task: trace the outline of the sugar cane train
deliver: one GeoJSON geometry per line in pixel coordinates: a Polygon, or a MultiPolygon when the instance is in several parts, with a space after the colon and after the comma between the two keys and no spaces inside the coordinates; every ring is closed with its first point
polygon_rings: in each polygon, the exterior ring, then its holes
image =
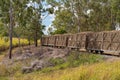
{"type": "Polygon", "coordinates": [[[63,48],[67,48],[65,47],[72,49],[76,49],[81,51],[85,51],[99,53],[103,54],[101,53],[116,55],[120,55],[120,31],[104,31],[102,32],[84,32],[73,34],[62,34],[47,36],[43,36],[42,39],[42,46],[56,47],[63,48]]]}

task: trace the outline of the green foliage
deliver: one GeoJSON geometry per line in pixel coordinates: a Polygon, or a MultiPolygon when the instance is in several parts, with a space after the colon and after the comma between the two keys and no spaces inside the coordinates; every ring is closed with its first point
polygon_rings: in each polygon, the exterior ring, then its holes
{"type": "Polygon", "coordinates": [[[55,58],[57,59],[52,58],[49,60],[49,64],[53,65],[50,67],[46,67],[41,70],[41,72],[46,73],[56,70],[63,69],[65,68],[66,63],[63,63],[66,61],[61,58],[55,58]]]}
{"type": "Polygon", "coordinates": [[[119,23],[120,23],[120,0],[111,0],[112,13],[115,18],[116,18],[115,21],[119,23]]]}
{"type": "Polygon", "coordinates": [[[48,8],[47,11],[51,14],[55,13],[54,12],[54,9],[52,8],[48,8]]]}
{"type": "Polygon", "coordinates": [[[88,65],[82,65],[78,67],[74,68],[69,68],[62,70],[58,70],[53,72],[47,73],[43,73],[35,72],[30,74],[22,75],[18,77],[14,77],[17,78],[14,80],[27,80],[25,79],[30,80],[28,79],[33,80],[120,80],[120,60],[116,60],[118,61],[109,62],[107,61],[94,64],[88,65]]]}
{"type": "Polygon", "coordinates": [[[120,0],[98,0],[100,1],[92,0],[88,1],[90,0],[60,0],[55,2],[55,0],[50,0],[51,3],[52,1],[54,5],[58,6],[58,10],[56,10],[55,14],[56,16],[54,21],[53,22],[53,26],[57,29],[63,28],[65,30],[70,33],[74,33],[82,31],[100,31],[111,30],[115,30],[115,25],[118,23],[120,23],[120,5],[119,7],[120,0]],[[58,3],[62,5],[58,5],[55,3],[58,3]],[[63,6],[64,4],[64,8],[63,6]]]}
{"type": "Polygon", "coordinates": [[[55,65],[59,65],[65,62],[64,61],[64,60],[60,58],[56,58],[56,59],[51,58],[49,61],[50,64],[55,65]]]}
{"type": "Polygon", "coordinates": [[[58,33],[62,31],[65,32],[74,32],[74,25],[75,27],[73,20],[72,22],[72,18],[73,14],[67,9],[64,10],[60,10],[56,11],[55,15],[56,14],[55,20],[53,21],[53,25],[57,30],[56,29],[55,33],[59,32],[58,33]]]}
{"type": "MultiPolygon", "coordinates": [[[[44,0],[40,0],[42,1],[36,0],[19,0],[21,1],[17,0],[18,1],[14,0],[10,0],[6,1],[2,0],[0,2],[0,35],[3,36],[8,36],[8,32],[9,33],[13,34],[13,36],[19,38],[23,37],[28,39],[29,40],[33,40],[33,38],[36,42],[38,38],[39,40],[40,38],[43,34],[44,25],[43,27],[42,23],[42,20],[41,15],[44,11],[43,12],[43,7],[42,2],[46,1],[44,0]],[[13,27],[13,30],[9,30],[10,28],[9,29],[10,24],[10,20],[9,18],[13,19],[11,20],[12,22],[11,27],[13,27]],[[11,3],[11,7],[10,9],[10,5],[11,3]],[[9,12],[10,10],[11,12],[10,14],[9,12]],[[34,6],[38,5],[37,6],[37,7],[34,6]],[[2,27],[1,25],[2,22],[2,27]],[[32,5],[31,3],[32,1],[32,5]],[[29,7],[28,5],[29,3],[29,7]],[[11,14],[11,17],[10,15],[11,14]]],[[[12,35],[11,36],[12,38],[12,35]]]]}
{"type": "Polygon", "coordinates": [[[53,71],[54,69],[50,67],[46,67],[48,68],[44,68],[40,71],[43,73],[47,73],[53,71]]]}
{"type": "Polygon", "coordinates": [[[8,36],[7,27],[5,26],[4,25],[0,19],[0,37],[4,36],[8,36]]]}
{"type": "Polygon", "coordinates": [[[53,71],[62,69],[69,68],[77,67],[81,65],[87,65],[85,64],[89,65],[94,63],[101,62],[103,61],[103,57],[99,55],[94,54],[82,53],[76,51],[72,51],[66,59],[66,60],[59,58],[55,59],[51,58],[49,61],[49,62],[52,66],[51,67],[47,67],[43,69],[42,70],[41,72],[47,73],[53,71]]]}
{"type": "Polygon", "coordinates": [[[69,64],[70,67],[74,67],[85,64],[90,64],[98,62],[100,62],[103,58],[99,55],[92,54],[84,53],[73,52],[68,56],[67,60],[69,64]]]}
{"type": "Polygon", "coordinates": [[[63,34],[67,33],[66,30],[60,29],[58,29],[53,32],[50,33],[54,35],[55,34],[63,34]]]}

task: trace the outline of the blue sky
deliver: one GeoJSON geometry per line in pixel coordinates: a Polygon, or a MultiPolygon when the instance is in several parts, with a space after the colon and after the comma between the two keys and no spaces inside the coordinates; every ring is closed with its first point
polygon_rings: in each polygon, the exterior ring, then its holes
{"type": "MultiPolygon", "coordinates": [[[[47,31],[50,26],[51,28],[52,22],[55,18],[55,15],[53,14],[48,14],[48,12],[45,13],[41,15],[43,16],[41,16],[43,20],[42,19],[42,24],[46,26],[46,28],[44,32],[46,35],[47,33],[47,31]]],[[[51,8],[53,6],[46,4],[48,3],[44,2],[42,3],[44,8],[47,9],[47,8],[51,8]]],[[[37,3],[30,2],[28,5],[29,6],[33,5],[34,6],[37,8],[37,6],[38,8],[37,3]]],[[[57,8],[54,9],[57,10],[57,8]]]]}
{"type": "MultiPolygon", "coordinates": [[[[49,28],[52,24],[53,19],[54,21],[55,15],[54,14],[50,14],[47,12],[43,14],[41,15],[43,16],[41,16],[43,20],[42,19],[42,24],[46,26],[44,33],[47,34],[48,27],[49,28]]],[[[50,5],[45,4],[47,3],[43,3],[44,6],[43,6],[45,9],[53,7],[50,5]]]]}
{"type": "Polygon", "coordinates": [[[47,26],[48,26],[53,23],[52,22],[50,19],[53,17],[49,16],[45,18],[42,23],[47,26]]]}
{"type": "Polygon", "coordinates": [[[53,19],[54,21],[55,15],[54,14],[50,14],[46,13],[45,17],[43,17],[43,19],[42,24],[46,26],[46,28],[44,32],[46,34],[47,34],[47,30],[50,26],[51,27],[53,19]],[[47,16],[47,17],[46,18],[46,16],[47,16]]]}
{"type": "MultiPolygon", "coordinates": [[[[46,35],[47,33],[47,31],[50,26],[51,28],[52,22],[52,20],[53,22],[55,18],[55,14],[48,14],[48,12],[47,12],[42,15],[45,15],[41,17],[43,18],[42,24],[46,26],[46,28],[44,32],[46,35]],[[47,17],[46,18],[46,16],[47,16],[47,17]]],[[[53,7],[50,5],[46,5],[48,4],[44,3],[44,7],[45,9],[53,7]]],[[[55,7],[54,9],[55,11],[58,10],[58,7],[55,7]]]]}
{"type": "Polygon", "coordinates": [[[54,20],[51,20],[55,18],[52,16],[48,16],[43,20],[42,24],[46,26],[44,33],[47,34],[47,31],[50,26],[51,28],[52,22],[54,20]]]}

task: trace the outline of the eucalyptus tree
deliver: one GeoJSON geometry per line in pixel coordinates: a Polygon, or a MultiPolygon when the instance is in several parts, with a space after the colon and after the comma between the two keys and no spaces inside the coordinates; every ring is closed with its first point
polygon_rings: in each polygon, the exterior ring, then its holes
{"type": "Polygon", "coordinates": [[[46,26],[42,25],[43,18],[42,17],[43,13],[48,13],[48,15],[53,13],[53,8],[48,8],[46,9],[42,6],[47,5],[44,3],[47,3],[46,0],[31,0],[31,2],[30,6],[28,6],[27,10],[26,8],[27,12],[26,10],[27,14],[26,12],[27,18],[26,17],[27,21],[26,21],[28,26],[26,26],[26,29],[28,29],[28,31],[32,32],[30,34],[34,41],[36,48],[38,46],[38,42],[37,42],[39,38],[40,40],[43,34],[43,30],[45,27],[46,26]]]}
{"type": "MultiPolygon", "coordinates": [[[[8,27],[9,31],[8,34],[9,32],[10,42],[9,57],[11,60],[12,56],[11,57],[12,49],[12,43],[13,31],[14,33],[17,37],[21,37],[20,36],[25,34],[22,33],[24,33],[28,23],[29,24],[30,24],[31,27],[29,28],[32,33],[33,36],[31,37],[34,37],[35,41],[35,45],[37,46],[37,43],[38,35],[41,35],[42,33],[43,26],[42,28],[41,25],[42,27],[41,22],[41,15],[42,7],[41,3],[44,1],[42,0],[43,1],[39,0],[0,0],[0,15],[3,22],[8,27]],[[34,5],[32,4],[37,3],[34,5]],[[37,9],[36,7],[37,5],[37,9]]],[[[30,35],[32,34],[27,34],[30,35]]]]}
{"type": "Polygon", "coordinates": [[[55,14],[56,16],[54,21],[53,22],[53,26],[55,26],[55,28],[60,29],[60,27],[67,27],[69,25],[71,25],[71,27],[69,27],[70,31],[66,28],[67,32],[73,32],[71,31],[73,30],[74,32],[87,31],[100,31],[109,30],[113,30],[115,29],[115,25],[120,23],[119,19],[120,15],[119,17],[120,9],[120,0],[56,0],[58,1],[54,0],[48,0],[49,3],[51,3],[51,5],[59,7],[58,8],[58,9],[55,14]],[[68,13],[65,13],[66,9],[68,13]],[[68,15],[68,14],[73,14],[69,16],[68,15]],[[62,5],[55,4],[58,3],[62,5]],[[61,25],[65,24],[64,25],[65,26],[61,26],[61,25]],[[69,23],[67,24],[64,23],[69,23]],[[72,26],[71,24],[72,22],[72,26]],[[69,20],[66,20],[67,19],[69,20]]]}
{"type": "Polygon", "coordinates": [[[114,29],[116,24],[118,24],[119,28],[120,26],[120,0],[110,0],[111,2],[111,25],[113,26],[110,26],[114,29]]]}
{"type": "MultiPolygon", "coordinates": [[[[19,0],[21,1],[17,0],[19,1],[13,0],[0,0],[0,12],[2,21],[5,25],[6,26],[7,26],[9,30],[8,30],[10,42],[9,51],[9,57],[11,60],[12,56],[12,41],[13,33],[13,29],[16,25],[17,21],[15,20],[17,19],[16,15],[19,15],[21,13],[23,12],[19,10],[21,9],[15,9],[19,7],[22,8],[19,6],[22,6],[27,5],[25,4],[29,1],[27,0],[19,0]],[[24,5],[20,5],[20,4],[24,4],[24,5]],[[19,12],[19,14],[17,13],[19,12]]],[[[25,7],[24,8],[25,10],[25,7]]]]}
{"type": "Polygon", "coordinates": [[[7,38],[8,34],[7,29],[8,28],[4,27],[4,25],[0,19],[0,37],[3,38],[1,37],[6,36],[7,38]]]}
{"type": "MultiPolygon", "coordinates": [[[[47,1],[52,5],[54,6],[55,4],[58,8],[58,9],[55,14],[56,14],[55,21],[53,21],[53,26],[55,26],[55,27],[60,25],[61,28],[62,27],[66,27],[65,30],[66,28],[67,32],[80,32],[82,28],[83,24],[83,22],[84,24],[88,16],[86,14],[88,9],[87,6],[88,1],[86,0],[57,0],[59,1],[53,0],[49,0],[51,1],[47,1]],[[57,2],[60,4],[55,3],[57,2]],[[64,24],[64,26],[61,26],[62,25],[64,24]],[[54,4],[52,3],[53,1],[54,3],[54,4]],[[57,25],[58,23],[59,25],[57,25]],[[62,22],[59,22],[60,21],[62,22]]],[[[58,26],[57,28],[59,29],[58,26]]]]}
{"type": "Polygon", "coordinates": [[[48,2],[51,6],[52,4],[53,9],[55,9],[57,10],[54,10],[55,19],[52,23],[52,26],[57,29],[55,32],[56,34],[58,30],[58,34],[60,30],[67,32],[72,32],[72,33],[76,31],[76,27],[75,20],[76,22],[74,15],[75,14],[71,11],[70,7],[71,9],[70,2],[72,0],[68,1],[70,0],[56,0],[58,1],[54,0],[48,0],[48,2]],[[58,9],[56,9],[57,7],[58,9]]]}
{"type": "Polygon", "coordinates": [[[68,32],[73,32],[76,30],[72,28],[76,26],[75,25],[72,19],[74,18],[72,18],[73,14],[68,10],[66,9],[64,10],[56,11],[55,16],[56,14],[55,20],[53,22],[53,26],[58,29],[67,31],[68,32]]]}
{"type": "Polygon", "coordinates": [[[43,31],[42,33],[43,27],[42,22],[41,15],[44,11],[43,7],[42,2],[44,2],[44,0],[40,1],[42,0],[30,0],[32,1],[30,5],[30,7],[29,5],[27,9],[26,10],[27,14],[26,12],[27,19],[26,17],[27,21],[26,20],[27,23],[26,30],[28,30],[32,33],[28,34],[32,36],[31,37],[35,40],[34,41],[36,48],[38,45],[38,41],[37,43],[38,39],[40,39],[43,33],[43,31]]]}
{"type": "Polygon", "coordinates": [[[13,23],[13,10],[12,5],[13,7],[12,3],[13,5],[12,0],[1,0],[0,3],[0,7],[1,13],[0,11],[1,17],[3,22],[7,24],[7,27],[9,24],[9,37],[10,41],[9,52],[9,57],[11,60],[12,46],[12,37],[13,23]]]}

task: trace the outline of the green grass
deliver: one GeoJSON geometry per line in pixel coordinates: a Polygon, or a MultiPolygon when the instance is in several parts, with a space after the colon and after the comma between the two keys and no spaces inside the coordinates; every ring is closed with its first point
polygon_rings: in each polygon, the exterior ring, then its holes
{"type": "Polygon", "coordinates": [[[82,64],[92,64],[97,62],[101,62],[103,59],[103,57],[99,55],[86,53],[80,53],[76,51],[75,51],[71,52],[71,54],[67,57],[67,61],[69,65],[69,67],[76,67],[82,64]]]}
{"type": "Polygon", "coordinates": [[[48,61],[54,66],[48,67],[47,67],[39,71],[37,71],[27,74],[22,74],[21,71],[20,67],[22,64],[22,62],[18,63],[17,65],[12,68],[10,68],[11,70],[6,69],[3,65],[1,66],[0,67],[1,68],[0,71],[2,70],[2,73],[0,73],[0,80],[6,80],[12,78],[10,79],[19,80],[120,80],[120,60],[114,61],[112,62],[104,61],[103,56],[94,54],[83,53],[79,53],[75,51],[72,51],[66,59],[62,59],[60,58],[54,59],[52,58],[48,61]]]}
{"type": "Polygon", "coordinates": [[[23,74],[25,75],[19,74],[20,75],[16,77],[16,74],[14,77],[15,80],[120,80],[120,61],[116,61],[114,62],[103,62],[87,65],[81,65],[78,67],[71,68],[67,68],[62,70],[58,70],[47,73],[35,72],[28,74],[23,74]]]}
{"type": "Polygon", "coordinates": [[[51,58],[49,61],[50,64],[52,64],[52,67],[47,67],[41,70],[41,72],[46,73],[53,71],[58,70],[69,68],[77,67],[81,65],[91,64],[99,62],[102,62],[103,61],[103,57],[99,55],[94,54],[82,53],[76,51],[72,51],[67,57],[65,60],[60,58],[56,58],[56,59],[51,58]]]}

